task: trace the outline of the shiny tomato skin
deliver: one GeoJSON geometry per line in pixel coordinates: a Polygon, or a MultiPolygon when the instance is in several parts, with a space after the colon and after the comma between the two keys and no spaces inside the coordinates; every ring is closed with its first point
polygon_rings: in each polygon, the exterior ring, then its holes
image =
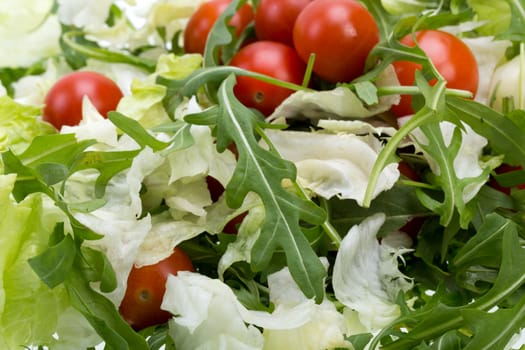
{"type": "MultiPolygon", "coordinates": [[[[479,79],[478,65],[475,57],[467,45],[459,38],[449,33],[438,30],[424,30],[415,33],[416,40],[421,48],[428,56],[438,71],[447,82],[446,86],[449,88],[466,90],[471,92],[474,96],[477,91],[479,79]]],[[[415,71],[421,69],[421,65],[413,62],[405,61],[398,61],[393,63],[396,73],[401,85],[410,86],[414,84],[415,78],[415,71]]],[[[412,101],[412,96],[408,95],[402,95],[400,103],[392,107],[392,112],[399,117],[409,115],[414,113],[411,105],[412,101]]],[[[401,43],[407,46],[414,47],[415,43],[411,34],[401,38],[401,43]]]]}
{"type": "MultiPolygon", "coordinates": [[[[198,9],[191,16],[185,28],[183,37],[184,41],[184,48],[186,53],[196,53],[203,54],[209,32],[221,14],[225,11],[231,0],[211,0],[200,5],[198,9]]],[[[229,25],[235,27],[235,32],[238,37],[246,27],[253,19],[253,9],[251,5],[247,3],[241,7],[229,21],[229,25]]]]}
{"type": "Polygon", "coordinates": [[[165,290],[165,286],[167,278],[170,274],[176,275],[179,271],[194,271],[193,265],[190,259],[181,248],[176,247],[171,256],[152,265],[148,265],[140,267],[133,267],[128,277],[126,293],[119,307],[119,311],[122,316],[134,329],[138,330],[168,321],[171,316],[169,312],[160,309],[165,290]]]}
{"type": "MultiPolygon", "coordinates": [[[[263,74],[288,82],[294,83],[300,85],[302,82],[306,68],[305,64],[297,54],[293,48],[282,43],[269,41],[257,41],[240,49],[234,56],[230,62],[230,65],[242,68],[246,70],[263,74]]],[[[271,114],[278,105],[294,91],[245,76],[238,76],[236,85],[234,87],[234,92],[239,101],[248,107],[255,108],[265,115],[271,114]]]]}
{"type": "Polygon", "coordinates": [[[259,40],[268,40],[281,42],[293,47],[293,29],[296,19],[299,14],[312,0],[260,0],[255,12],[254,21],[256,35],[259,40]]]}
{"type": "Polygon", "coordinates": [[[303,9],[295,21],[293,32],[293,39],[295,48],[302,59],[307,63],[311,53],[315,53],[315,60],[313,70],[319,77],[330,82],[348,82],[363,74],[366,60],[369,53],[379,40],[379,30],[374,18],[367,9],[356,0],[314,0],[303,9]]]}
{"type": "Polygon", "coordinates": [[[106,117],[108,112],[115,110],[119,102],[123,95],[119,87],[114,81],[99,73],[87,71],[77,71],[64,76],[55,83],[48,92],[45,99],[45,106],[43,110],[43,119],[59,129],[64,125],[73,126],[78,124],[82,118],[82,102],[84,95],[88,96],[91,102],[102,116],[106,117]]]}

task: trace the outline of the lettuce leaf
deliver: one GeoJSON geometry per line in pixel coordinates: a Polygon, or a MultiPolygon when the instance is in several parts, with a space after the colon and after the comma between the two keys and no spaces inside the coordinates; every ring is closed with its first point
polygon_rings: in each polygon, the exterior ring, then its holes
{"type": "Polygon", "coordinates": [[[38,107],[21,105],[14,101],[9,96],[2,96],[0,99],[0,153],[10,148],[16,152],[22,151],[32,140],[35,136],[45,134],[53,133],[55,129],[50,124],[43,122],[39,116],[41,115],[41,109],[38,107]]]}
{"type": "MultiPolygon", "coordinates": [[[[26,260],[47,249],[49,237],[56,223],[66,219],[61,211],[39,194],[30,196],[20,203],[16,203],[10,194],[14,185],[16,175],[0,175],[0,314],[0,347],[7,349],[13,349],[22,345],[38,344],[63,343],[53,337],[69,305],[69,299],[63,286],[58,286],[53,289],[44,284],[31,268],[26,260]]],[[[94,346],[97,342],[96,337],[87,336],[94,333],[88,325],[85,329],[86,339],[70,340],[70,345],[77,349],[78,341],[92,340],[94,342],[84,342],[84,346],[94,346]]],[[[79,321],[79,315],[72,312],[69,317],[79,321]]]]}

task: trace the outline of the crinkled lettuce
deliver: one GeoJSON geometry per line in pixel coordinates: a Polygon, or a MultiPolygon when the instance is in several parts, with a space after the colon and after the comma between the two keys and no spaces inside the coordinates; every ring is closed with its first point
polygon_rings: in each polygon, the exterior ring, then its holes
{"type": "Polygon", "coordinates": [[[385,219],[385,214],[379,213],[365,219],[361,224],[352,227],[343,239],[335,261],[332,280],[336,299],[347,307],[356,311],[360,322],[369,332],[376,331],[387,325],[400,315],[399,307],[395,302],[397,295],[400,291],[408,291],[412,286],[412,282],[398,270],[398,259],[401,254],[409,250],[405,248],[392,247],[385,242],[379,243],[376,236],[385,219]]]}
{"type": "Polygon", "coordinates": [[[169,277],[166,286],[166,293],[161,307],[175,315],[170,322],[170,334],[179,350],[209,349],[225,349],[232,350],[255,349],[286,349],[291,348],[312,349],[323,349],[349,345],[344,338],[346,331],[346,322],[343,314],[339,313],[332,302],[326,299],[320,305],[306,298],[293,279],[288,269],[284,269],[269,276],[270,297],[275,309],[271,312],[248,310],[239,302],[230,287],[221,281],[198,273],[183,271],[169,277]],[[256,326],[264,329],[264,334],[262,334],[256,326]]]}
{"type": "Polygon", "coordinates": [[[0,153],[10,148],[15,152],[21,152],[32,140],[36,136],[55,132],[55,129],[49,124],[45,122],[40,118],[41,112],[41,108],[32,106],[25,106],[17,103],[7,96],[0,96],[0,153]]]}
{"type": "MultiPolygon", "coordinates": [[[[345,199],[353,199],[362,205],[371,172],[382,146],[379,140],[370,135],[364,136],[359,136],[352,133],[332,133],[266,130],[266,134],[283,158],[292,161],[297,168],[298,182],[305,188],[324,198],[330,198],[335,196],[345,199]]],[[[385,167],[380,176],[374,193],[374,197],[383,191],[390,189],[400,177],[396,162],[385,167]]]]}
{"type": "Polygon", "coordinates": [[[61,349],[93,346],[100,341],[96,334],[79,313],[70,308],[67,293],[61,285],[51,289],[40,280],[28,263],[28,259],[33,257],[47,249],[49,237],[56,223],[66,220],[65,215],[45,197],[40,195],[31,196],[17,204],[11,196],[16,175],[0,175],[0,348],[5,349],[16,349],[23,345],[39,344],[46,345],[53,344],[53,348],[61,349]],[[83,330],[74,336],[70,333],[72,325],[76,331],[83,330]],[[69,323],[69,330],[64,326],[69,323]]]}
{"type": "Polygon", "coordinates": [[[0,50],[3,54],[0,57],[0,67],[27,67],[43,58],[55,55],[60,52],[59,43],[59,38],[61,30],[59,22],[56,16],[49,13],[53,5],[53,1],[49,0],[3,0],[0,4],[0,43],[0,50]]]}

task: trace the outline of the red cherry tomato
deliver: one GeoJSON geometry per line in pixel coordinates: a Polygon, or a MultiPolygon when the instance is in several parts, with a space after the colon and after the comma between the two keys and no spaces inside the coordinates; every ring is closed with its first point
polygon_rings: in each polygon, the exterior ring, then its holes
{"type": "MultiPolygon", "coordinates": [[[[184,48],[187,53],[196,53],[203,54],[209,32],[221,14],[225,11],[231,0],[211,0],[200,5],[190,18],[184,31],[184,48]]],[[[229,21],[229,25],[235,27],[235,32],[238,37],[246,27],[253,19],[253,9],[251,5],[247,3],[241,7],[229,21]]]]}
{"type": "Polygon", "coordinates": [[[299,14],[312,0],[260,0],[256,9],[254,21],[256,35],[259,40],[268,40],[281,42],[293,47],[293,29],[296,18],[299,14]]]}
{"type": "Polygon", "coordinates": [[[315,53],[315,60],[313,70],[320,77],[330,82],[348,82],[362,74],[365,66],[365,62],[370,51],[379,42],[379,32],[375,20],[365,7],[355,0],[315,0],[304,8],[298,16],[294,25],[293,36],[294,45],[300,57],[307,62],[311,53],[315,53]]]}
{"type": "Polygon", "coordinates": [[[194,269],[190,259],[181,248],[175,248],[173,254],[167,258],[155,264],[139,267],[133,267],[128,277],[126,293],[120,305],[119,310],[122,316],[134,329],[138,330],[168,321],[171,316],[169,312],[160,309],[165,290],[165,286],[167,278],[170,274],[176,275],[179,271],[193,271],[194,269]]]}
{"type": "MultiPolygon", "coordinates": [[[[459,38],[449,33],[437,30],[423,30],[415,34],[417,42],[421,48],[428,56],[436,68],[447,82],[447,87],[457,89],[468,90],[474,94],[477,92],[479,76],[476,58],[466,44],[459,38]]],[[[401,85],[413,85],[415,80],[415,71],[421,69],[421,65],[413,62],[405,61],[399,61],[393,63],[396,73],[401,85]]],[[[412,101],[412,96],[408,95],[403,95],[399,104],[392,107],[392,112],[399,117],[409,115],[414,113],[411,105],[412,101]]],[[[401,39],[401,43],[414,48],[415,44],[412,35],[408,35],[401,39]]]]}
{"type": "Polygon", "coordinates": [[[82,118],[82,102],[84,95],[88,96],[90,100],[100,114],[106,117],[109,111],[115,110],[123,94],[115,82],[103,75],[95,72],[82,71],[78,71],[69,74],[63,77],[54,84],[47,94],[45,100],[45,106],[43,112],[43,119],[47,121],[59,129],[64,125],[74,126],[78,124],[82,118]]]}
{"type": "MultiPolygon", "coordinates": [[[[297,54],[293,48],[281,43],[269,41],[258,41],[244,47],[236,53],[230,62],[230,65],[238,67],[254,72],[260,73],[288,82],[297,84],[301,84],[303,79],[306,68],[305,64],[297,54]]],[[[253,78],[242,76],[238,76],[234,91],[237,98],[246,106],[255,108],[265,115],[271,114],[278,105],[294,91],[289,89],[270,84],[253,78]]]]}

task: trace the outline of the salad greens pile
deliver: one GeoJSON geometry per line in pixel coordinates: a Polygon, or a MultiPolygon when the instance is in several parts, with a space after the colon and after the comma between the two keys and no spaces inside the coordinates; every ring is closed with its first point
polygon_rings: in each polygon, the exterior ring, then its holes
{"type": "Polygon", "coordinates": [[[410,1],[406,0],[363,1],[380,26],[381,40],[369,55],[366,74],[353,81],[318,91],[221,64],[238,48],[227,21],[246,0],[233,0],[213,28],[204,55],[185,54],[179,41],[186,22],[202,1],[12,1],[4,1],[0,8],[0,49],[11,54],[0,57],[0,347],[7,350],[25,346],[54,349],[93,348],[98,345],[111,349],[518,349],[525,344],[525,191],[516,187],[525,182],[525,170],[499,174],[494,170],[503,164],[525,168],[525,1],[519,0],[410,1]],[[168,279],[162,307],[174,315],[168,323],[136,332],[123,320],[118,311],[132,266],[151,265],[169,256],[177,245],[192,259],[197,272],[180,272],[168,279]],[[82,123],[57,130],[41,119],[44,97],[57,78],[77,69],[101,72],[116,81],[125,95],[116,110],[103,119],[88,99],[84,99],[82,123]],[[439,28],[459,35],[475,53],[480,68],[480,87],[476,96],[450,88],[421,49],[402,46],[398,40],[406,34],[424,28],[439,28]],[[268,119],[241,104],[232,92],[237,76],[249,76],[296,90],[268,119]],[[401,59],[421,63],[414,87],[400,87],[390,64],[401,59]],[[401,93],[414,95],[418,113],[397,122],[388,112],[401,93]],[[225,187],[225,193],[213,202],[205,179],[213,177],[225,187]],[[229,221],[246,213],[236,235],[222,232],[229,221]],[[400,172],[399,162],[409,166],[417,176],[400,172]],[[494,180],[511,190],[507,194],[493,187],[494,180]]]}

